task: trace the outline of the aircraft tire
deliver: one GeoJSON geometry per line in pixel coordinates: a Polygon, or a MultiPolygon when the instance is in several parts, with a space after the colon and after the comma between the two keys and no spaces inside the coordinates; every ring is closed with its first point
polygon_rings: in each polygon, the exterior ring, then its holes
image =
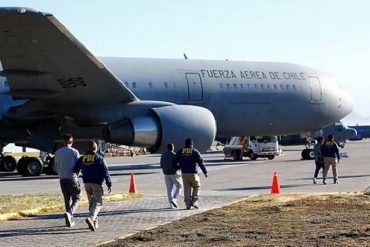
{"type": "Polygon", "coordinates": [[[240,161],[241,160],[240,157],[240,152],[238,151],[234,151],[232,157],[233,155],[233,160],[236,161],[240,161]]]}
{"type": "Polygon", "coordinates": [[[15,170],[16,169],[17,161],[13,156],[8,156],[10,155],[2,157],[0,167],[1,165],[1,170],[11,172],[15,170]]]}
{"type": "Polygon", "coordinates": [[[251,154],[250,152],[250,159],[253,160],[257,160],[258,156],[252,152],[251,154]]]}
{"type": "Polygon", "coordinates": [[[301,157],[302,155],[302,160],[311,160],[315,158],[314,151],[313,149],[304,149],[303,151],[302,149],[301,157]]]}
{"type": "Polygon", "coordinates": [[[44,170],[44,173],[48,175],[56,175],[58,174],[56,169],[54,161],[54,157],[50,157],[49,159],[48,157],[46,161],[47,165],[44,170]]]}
{"type": "Polygon", "coordinates": [[[24,173],[24,167],[25,165],[23,164],[27,163],[28,157],[24,156],[18,161],[18,162],[16,166],[16,169],[18,173],[19,174],[23,176],[25,176],[24,173]]]}
{"type": "Polygon", "coordinates": [[[303,149],[305,150],[302,150],[301,154],[302,160],[307,160],[307,149],[303,149]]]}
{"type": "Polygon", "coordinates": [[[276,157],[273,155],[269,155],[268,158],[270,160],[272,160],[276,157]]]}
{"type": "Polygon", "coordinates": [[[309,160],[314,160],[315,158],[315,154],[313,149],[308,149],[307,155],[309,160]]]}
{"type": "Polygon", "coordinates": [[[0,171],[5,171],[4,167],[2,165],[2,158],[4,158],[0,156],[0,171]]]}
{"type": "Polygon", "coordinates": [[[24,162],[23,165],[23,172],[22,176],[40,176],[43,170],[43,165],[42,161],[38,158],[34,157],[27,157],[27,162],[24,162]]]}

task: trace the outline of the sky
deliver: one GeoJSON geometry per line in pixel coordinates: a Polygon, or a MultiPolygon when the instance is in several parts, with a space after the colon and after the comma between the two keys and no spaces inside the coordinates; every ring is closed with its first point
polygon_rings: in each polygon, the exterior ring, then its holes
{"type": "Polygon", "coordinates": [[[22,0],[0,0],[0,6],[17,6],[28,7],[53,14],[87,47],[97,56],[147,57],[183,59],[183,52],[191,59],[204,59],[287,62],[302,64],[322,70],[334,76],[339,84],[352,95],[355,101],[354,113],[370,117],[370,98],[368,94],[370,82],[369,72],[370,58],[370,1],[366,0],[294,0],[277,1],[273,0],[204,0],[168,1],[138,0],[134,1],[118,0],[74,0],[52,1],[22,0]]]}

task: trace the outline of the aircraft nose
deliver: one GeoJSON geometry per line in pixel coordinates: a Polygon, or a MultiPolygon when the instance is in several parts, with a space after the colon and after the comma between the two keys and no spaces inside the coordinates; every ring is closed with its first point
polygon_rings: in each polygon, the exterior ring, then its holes
{"type": "Polygon", "coordinates": [[[339,104],[338,106],[339,110],[343,116],[344,117],[353,111],[354,105],[354,101],[352,97],[352,96],[342,89],[341,90],[341,91],[339,99],[339,104]]]}

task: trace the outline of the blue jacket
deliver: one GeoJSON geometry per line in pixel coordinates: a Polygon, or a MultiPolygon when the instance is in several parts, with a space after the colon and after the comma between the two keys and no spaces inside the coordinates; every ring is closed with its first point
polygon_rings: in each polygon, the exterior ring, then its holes
{"type": "Polygon", "coordinates": [[[335,142],[331,141],[325,141],[321,148],[321,153],[323,157],[328,157],[337,158],[339,160],[340,158],[338,146],[335,142]]]}
{"type": "Polygon", "coordinates": [[[202,158],[199,151],[190,146],[191,147],[185,147],[180,150],[176,153],[176,155],[173,160],[174,167],[178,164],[183,174],[184,173],[198,174],[198,166],[200,167],[204,174],[207,174],[207,170],[205,166],[202,158]]]}
{"type": "Polygon", "coordinates": [[[103,181],[105,180],[107,187],[111,187],[112,185],[111,178],[110,178],[108,169],[103,157],[94,152],[90,151],[88,151],[83,155],[79,158],[73,171],[77,174],[81,171],[82,173],[82,178],[84,183],[94,183],[102,185],[103,181]]]}

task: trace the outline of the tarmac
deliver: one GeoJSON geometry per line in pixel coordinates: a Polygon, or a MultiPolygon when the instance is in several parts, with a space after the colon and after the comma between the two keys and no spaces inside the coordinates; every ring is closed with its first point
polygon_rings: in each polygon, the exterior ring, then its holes
{"type": "MultiPolygon", "coordinates": [[[[320,179],[316,185],[312,183],[313,172],[315,167],[313,161],[300,161],[300,153],[303,146],[285,147],[283,156],[278,157],[274,160],[240,161],[224,161],[222,153],[208,153],[204,155],[209,172],[208,179],[201,175],[201,186],[200,209],[184,210],[185,206],[180,198],[178,209],[170,209],[165,196],[165,188],[163,176],[159,167],[159,155],[112,158],[107,159],[112,175],[114,193],[128,193],[130,173],[135,173],[137,189],[145,197],[119,202],[106,203],[103,208],[99,217],[99,228],[95,233],[89,230],[85,221],[87,214],[87,208],[79,208],[76,217],[77,225],[71,229],[64,226],[64,219],[62,213],[45,215],[0,223],[0,246],[93,246],[125,236],[217,207],[222,206],[252,195],[270,193],[273,174],[275,169],[278,173],[282,193],[301,192],[353,192],[362,191],[370,186],[370,141],[360,141],[350,142],[341,151],[348,158],[343,157],[338,167],[340,184],[333,184],[329,175],[328,185],[323,185],[320,179]]],[[[0,194],[10,194],[50,192],[60,192],[58,180],[55,176],[43,176],[36,178],[23,178],[17,175],[3,172],[0,176],[0,194]]]]}

